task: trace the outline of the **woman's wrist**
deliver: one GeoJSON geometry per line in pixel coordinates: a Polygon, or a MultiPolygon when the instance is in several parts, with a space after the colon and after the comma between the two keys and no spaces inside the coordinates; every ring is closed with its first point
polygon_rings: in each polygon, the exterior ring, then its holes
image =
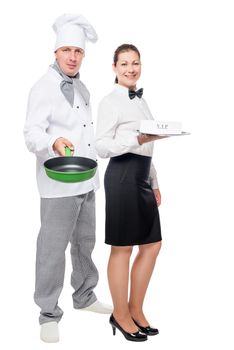
{"type": "Polygon", "coordinates": [[[139,134],[137,137],[137,138],[139,145],[142,145],[141,139],[139,134]]]}

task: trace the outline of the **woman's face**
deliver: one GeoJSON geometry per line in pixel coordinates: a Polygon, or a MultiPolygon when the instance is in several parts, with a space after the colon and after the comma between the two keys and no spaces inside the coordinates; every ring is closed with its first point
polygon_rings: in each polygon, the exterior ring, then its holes
{"type": "Polygon", "coordinates": [[[135,89],[137,80],[140,78],[141,72],[141,64],[140,59],[138,55],[135,51],[131,50],[128,51],[119,53],[118,58],[117,65],[113,64],[113,69],[116,75],[118,80],[118,84],[131,89],[135,89]]]}

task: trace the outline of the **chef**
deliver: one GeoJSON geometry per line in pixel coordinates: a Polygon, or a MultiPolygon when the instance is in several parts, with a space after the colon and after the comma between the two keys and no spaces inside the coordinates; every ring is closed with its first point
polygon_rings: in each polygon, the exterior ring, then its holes
{"type": "Polygon", "coordinates": [[[27,115],[24,131],[27,148],[36,155],[37,162],[36,171],[38,187],[41,199],[41,226],[37,241],[36,274],[36,281],[34,297],[35,302],[41,309],[39,320],[41,327],[41,340],[48,342],[57,342],[59,338],[58,323],[62,318],[63,312],[58,305],[58,300],[63,287],[65,267],[65,251],[70,241],[71,245],[72,273],[71,283],[75,291],[72,296],[74,308],[102,313],[111,313],[112,308],[98,301],[93,290],[98,283],[98,271],[91,257],[95,242],[95,191],[99,188],[98,174],[89,180],[78,183],[63,183],[52,180],[46,175],[43,164],[49,158],[65,155],[65,147],[69,147],[73,155],[90,158],[96,160],[92,117],[89,92],[80,79],[80,67],[85,54],[85,45],[87,41],[97,42],[97,35],[94,29],[82,15],[64,14],[55,21],[53,28],[56,34],[55,55],[55,62],[49,68],[46,74],[32,87],[28,101],[27,115]]]}

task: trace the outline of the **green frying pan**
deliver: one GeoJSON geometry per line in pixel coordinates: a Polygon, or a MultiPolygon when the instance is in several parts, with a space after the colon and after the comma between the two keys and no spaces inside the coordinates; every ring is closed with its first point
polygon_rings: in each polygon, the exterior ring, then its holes
{"type": "Polygon", "coordinates": [[[67,183],[72,183],[85,181],[91,179],[95,175],[97,168],[97,162],[91,159],[83,157],[72,156],[71,151],[69,147],[65,147],[65,157],[59,156],[61,157],[56,157],[48,160],[44,162],[44,165],[47,176],[54,180],[67,183]]]}

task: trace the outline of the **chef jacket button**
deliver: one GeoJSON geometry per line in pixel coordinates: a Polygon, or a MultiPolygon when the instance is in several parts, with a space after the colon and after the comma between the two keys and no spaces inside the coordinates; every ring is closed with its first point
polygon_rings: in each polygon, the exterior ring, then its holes
{"type": "Polygon", "coordinates": [[[93,122],[91,122],[91,125],[93,125],[93,122]]]}
{"type": "Polygon", "coordinates": [[[90,144],[87,145],[90,146],[90,144]]]}
{"type": "Polygon", "coordinates": [[[88,106],[88,103],[86,103],[86,106],[88,106]]]}
{"type": "Polygon", "coordinates": [[[76,107],[79,109],[79,106],[76,107]]]}
{"type": "Polygon", "coordinates": [[[86,127],[86,124],[82,125],[85,127],[86,127]]]}

